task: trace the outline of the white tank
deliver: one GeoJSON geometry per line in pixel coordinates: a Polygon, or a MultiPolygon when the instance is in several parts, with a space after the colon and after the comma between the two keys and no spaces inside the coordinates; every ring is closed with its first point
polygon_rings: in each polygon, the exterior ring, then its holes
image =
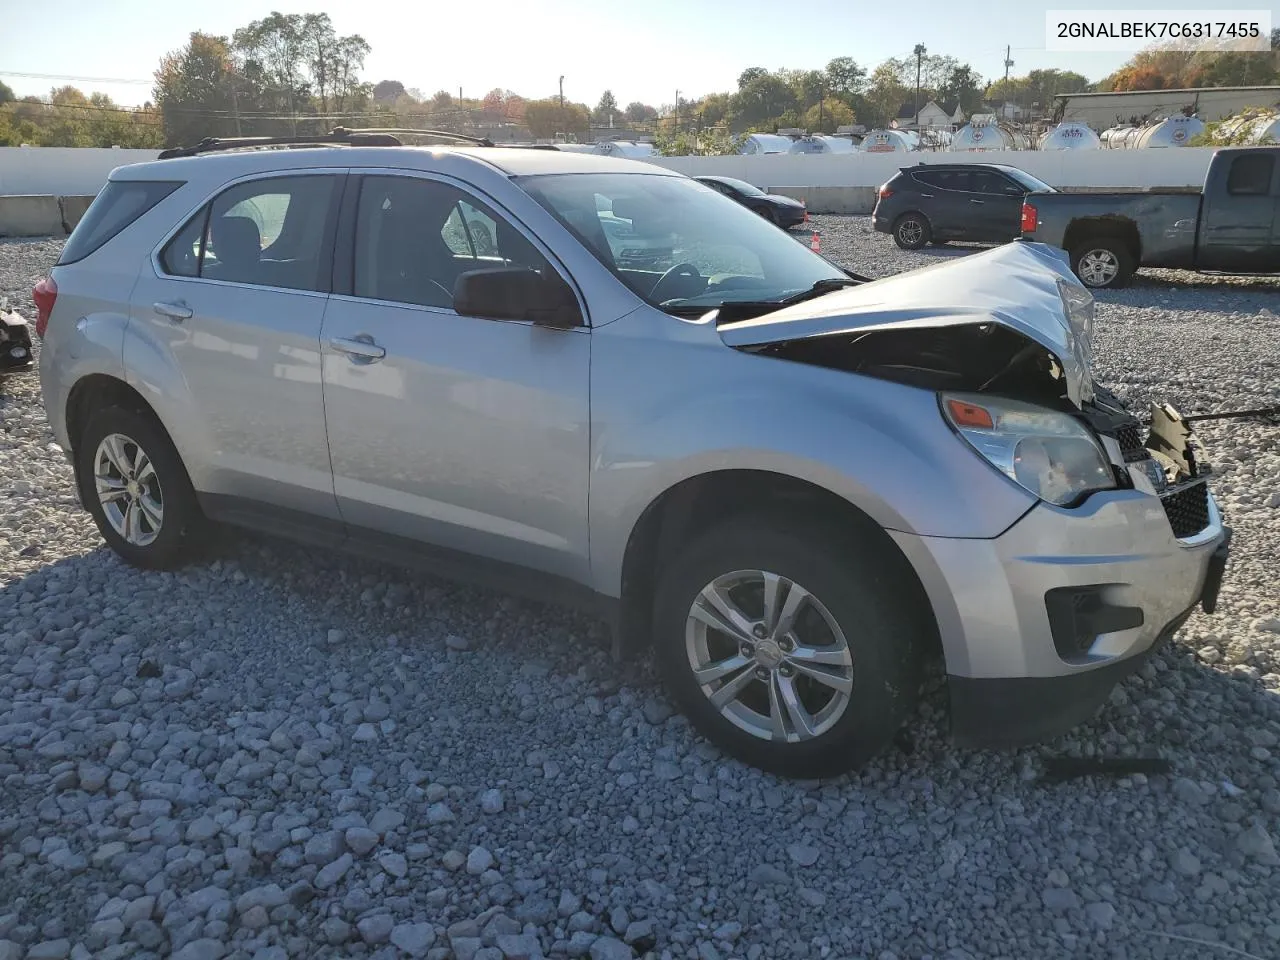
{"type": "Polygon", "coordinates": [[[771,154],[788,153],[794,141],[789,137],[764,133],[753,133],[744,138],[738,152],[745,155],[771,154]]]}
{"type": "Polygon", "coordinates": [[[954,134],[948,150],[955,152],[981,152],[1019,149],[1013,132],[993,124],[976,125],[970,123],[954,134]]]}
{"type": "Polygon", "coordinates": [[[1145,127],[1130,143],[1131,148],[1161,148],[1186,146],[1195,137],[1205,131],[1205,124],[1197,117],[1176,116],[1167,118],[1153,125],[1145,127]]]}
{"type": "Polygon", "coordinates": [[[1041,140],[1039,146],[1040,150],[1059,150],[1098,149],[1102,146],[1099,137],[1086,124],[1075,121],[1067,121],[1047,132],[1041,140]]]}
{"type": "Polygon", "coordinates": [[[905,135],[906,131],[883,129],[872,131],[865,136],[860,147],[860,152],[873,153],[909,152],[915,148],[910,139],[905,135]]]}
{"type": "Polygon", "coordinates": [[[1107,129],[1102,132],[1099,137],[1102,147],[1110,149],[1121,149],[1124,145],[1124,137],[1133,128],[1126,125],[1118,125],[1107,129]]]}
{"type": "Polygon", "coordinates": [[[787,152],[791,154],[853,153],[856,149],[850,139],[823,135],[801,137],[794,141],[787,152]]]}
{"type": "Polygon", "coordinates": [[[921,150],[945,150],[949,148],[954,136],[952,131],[944,129],[926,129],[920,135],[917,148],[921,150]]]}
{"type": "Polygon", "coordinates": [[[1248,140],[1250,144],[1265,145],[1280,144],[1280,115],[1271,114],[1257,117],[1250,122],[1248,140]]]}
{"type": "Polygon", "coordinates": [[[646,159],[655,155],[655,148],[653,143],[616,140],[601,140],[596,142],[592,154],[634,159],[646,159]]]}

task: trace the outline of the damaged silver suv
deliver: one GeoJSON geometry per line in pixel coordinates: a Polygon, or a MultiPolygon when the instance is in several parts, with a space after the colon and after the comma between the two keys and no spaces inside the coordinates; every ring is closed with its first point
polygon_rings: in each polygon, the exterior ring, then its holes
{"type": "Polygon", "coordinates": [[[540,150],[383,146],[351,135],[288,150],[225,150],[217,141],[115,171],[36,293],[43,398],[54,432],[73,462],[80,495],[109,545],[133,565],[169,569],[188,557],[207,519],[228,522],[588,608],[609,619],[621,649],[651,646],[674,698],[702,734],[745,762],[788,775],[818,777],[853,768],[878,753],[912,712],[924,660],[940,652],[948,675],[953,735],[964,742],[1016,742],[1050,736],[1086,718],[1198,604],[1212,612],[1225,564],[1227,532],[1207,486],[1203,452],[1175,410],[1157,406],[1148,427],[1125,411],[1091,376],[1092,300],[1055,249],[1023,242],[873,283],[839,268],[751,212],[693,180],[644,163],[540,150]]]}

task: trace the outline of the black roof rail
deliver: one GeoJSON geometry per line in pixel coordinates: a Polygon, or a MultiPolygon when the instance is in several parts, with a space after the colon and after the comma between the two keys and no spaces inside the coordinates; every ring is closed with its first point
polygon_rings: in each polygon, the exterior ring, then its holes
{"type": "Polygon", "coordinates": [[[368,146],[404,146],[402,136],[429,136],[459,141],[480,146],[491,147],[496,145],[486,137],[478,137],[441,130],[404,128],[355,128],[335,127],[331,133],[307,136],[206,138],[192,146],[169,148],[160,152],[158,159],[186,157],[207,153],[254,147],[287,146],[300,147],[329,145],[368,146]]]}

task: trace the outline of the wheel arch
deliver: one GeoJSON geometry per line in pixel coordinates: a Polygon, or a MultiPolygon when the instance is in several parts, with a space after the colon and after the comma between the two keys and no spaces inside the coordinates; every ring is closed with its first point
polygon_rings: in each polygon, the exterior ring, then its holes
{"type": "Polygon", "coordinates": [[[1105,238],[1122,241],[1128,248],[1136,264],[1141,262],[1141,237],[1136,223],[1127,217],[1119,216],[1078,217],[1070,222],[1063,236],[1063,248],[1070,252],[1088,242],[1105,238]]]}
{"type": "Polygon", "coordinates": [[[766,470],[750,469],[722,469],[687,477],[661,493],[643,510],[628,536],[622,563],[619,639],[625,652],[634,653],[647,647],[651,639],[654,593],[663,562],[681,545],[709,529],[736,516],[757,511],[803,519],[817,518],[851,542],[871,543],[902,576],[904,587],[917,602],[913,606],[922,613],[920,626],[930,652],[941,651],[937,620],[920,578],[897,543],[873,518],[847,499],[813,482],[766,470]]]}

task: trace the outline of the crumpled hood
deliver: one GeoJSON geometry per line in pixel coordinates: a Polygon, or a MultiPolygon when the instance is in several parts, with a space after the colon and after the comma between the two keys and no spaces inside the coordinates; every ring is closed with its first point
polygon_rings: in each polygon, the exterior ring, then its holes
{"type": "Polygon", "coordinates": [[[1065,252],[1045,244],[1015,241],[982,253],[962,257],[832,293],[754,318],[718,327],[722,341],[734,348],[875,330],[995,323],[1015,330],[1049,350],[1062,368],[1070,400],[1078,407],[1093,396],[1092,347],[1093,298],[1072,273],[1065,252]]]}

